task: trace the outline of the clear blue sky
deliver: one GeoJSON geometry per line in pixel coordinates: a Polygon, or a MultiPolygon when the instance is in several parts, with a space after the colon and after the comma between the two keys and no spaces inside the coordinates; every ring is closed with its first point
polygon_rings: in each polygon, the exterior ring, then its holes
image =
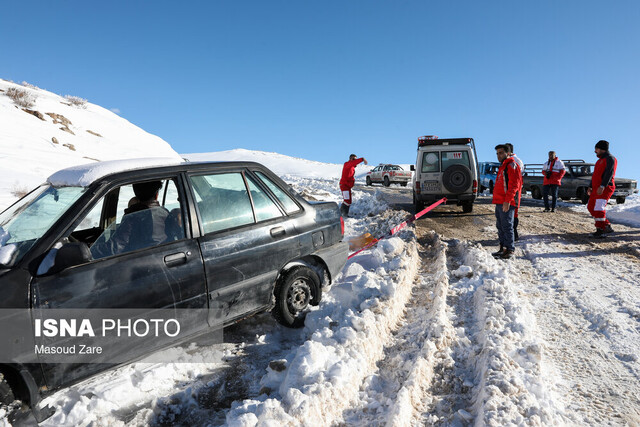
{"type": "Polygon", "coordinates": [[[26,81],[56,93],[76,95],[107,108],[118,109],[121,116],[167,141],[180,153],[216,151],[245,147],[340,164],[353,152],[373,162],[413,163],[418,135],[430,134],[446,137],[475,137],[481,160],[494,160],[496,143],[512,142],[525,162],[544,162],[548,150],[555,149],[561,158],[595,159],[592,148],[598,139],[608,139],[619,161],[618,176],[639,178],[640,153],[640,3],[636,1],[385,1],[365,0],[281,1],[277,0],[192,2],[162,1],[60,1],[6,2],[2,3],[0,77],[18,82],[26,81]]]}

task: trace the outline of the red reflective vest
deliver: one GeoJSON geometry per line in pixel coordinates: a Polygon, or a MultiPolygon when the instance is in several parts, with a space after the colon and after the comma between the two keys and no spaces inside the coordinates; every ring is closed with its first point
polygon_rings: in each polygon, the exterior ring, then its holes
{"type": "Polygon", "coordinates": [[[600,186],[606,187],[611,186],[610,190],[615,190],[615,183],[614,179],[617,167],[617,159],[608,152],[605,152],[598,160],[595,165],[592,177],[591,187],[595,190],[600,186]]]}
{"type": "Polygon", "coordinates": [[[547,161],[544,165],[542,170],[543,176],[543,185],[556,185],[560,186],[562,177],[564,176],[566,172],[564,163],[556,157],[553,161],[547,161]],[[550,177],[547,177],[547,171],[551,171],[550,177]]]}

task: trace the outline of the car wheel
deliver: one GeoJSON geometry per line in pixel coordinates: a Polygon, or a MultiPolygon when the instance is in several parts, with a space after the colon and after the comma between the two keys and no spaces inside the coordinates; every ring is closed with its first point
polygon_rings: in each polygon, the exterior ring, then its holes
{"type": "Polygon", "coordinates": [[[390,181],[388,177],[389,176],[385,176],[383,180],[383,185],[387,187],[391,186],[390,185],[390,181]]]}
{"type": "Polygon", "coordinates": [[[413,195],[413,201],[415,214],[423,210],[425,206],[423,202],[419,201],[415,196],[415,192],[413,195]]]}
{"type": "Polygon", "coordinates": [[[462,203],[463,213],[471,213],[473,210],[473,202],[464,202],[462,203]]]}
{"type": "Polygon", "coordinates": [[[367,186],[371,186],[372,184],[371,178],[368,175],[366,178],[366,184],[367,186]]]}
{"type": "Polygon", "coordinates": [[[276,320],[285,326],[295,328],[304,326],[304,322],[309,305],[313,302],[319,302],[321,289],[319,280],[315,272],[306,266],[298,266],[288,271],[276,284],[274,291],[276,302],[272,313],[276,320]]]}
{"type": "Polygon", "coordinates": [[[531,190],[532,198],[537,199],[542,199],[542,194],[540,188],[536,186],[535,186],[531,188],[531,190]]]}
{"type": "Polygon", "coordinates": [[[580,199],[582,204],[587,204],[589,200],[589,194],[587,193],[587,189],[584,187],[580,187],[582,188],[579,188],[577,193],[578,195],[579,200],[580,199]]]}
{"type": "Polygon", "coordinates": [[[0,373],[0,405],[7,406],[11,404],[15,401],[15,397],[11,388],[8,383],[4,378],[4,374],[0,373]]]}
{"type": "Polygon", "coordinates": [[[401,185],[404,187],[408,186],[407,185],[406,181],[405,183],[404,181],[401,185]]]}
{"type": "Polygon", "coordinates": [[[616,199],[616,203],[619,204],[624,204],[626,199],[625,197],[617,197],[616,199]]]}
{"type": "Polygon", "coordinates": [[[444,172],[442,176],[442,182],[445,188],[450,192],[456,194],[462,193],[468,190],[472,182],[472,176],[469,168],[460,164],[456,164],[448,167],[444,172]]]}
{"type": "Polygon", "coordinates": [[[489,186],[489,190],[490,194],[493,194],[494,189],[494,185],[493,181],[490,181],[489,186]]]}

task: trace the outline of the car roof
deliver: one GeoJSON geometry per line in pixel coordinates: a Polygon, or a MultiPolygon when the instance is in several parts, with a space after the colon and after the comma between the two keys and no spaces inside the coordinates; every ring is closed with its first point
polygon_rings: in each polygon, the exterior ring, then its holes
{"type": "Polygon", "coordinates": [[[108,176],[143,170],[166,169],[166,168],[179,170],[188,169],[205,169],[213,165],[225,165],[262,166],[254,162],[189,162],[179,158],[137,158],[135,159],[129,159],[98,162],[75,166],[64,169],[54,173],[47,179],[47,183],[57,187],[65,187],[72,186],[87,187],[93,183],[102,179],[108,176]]]}

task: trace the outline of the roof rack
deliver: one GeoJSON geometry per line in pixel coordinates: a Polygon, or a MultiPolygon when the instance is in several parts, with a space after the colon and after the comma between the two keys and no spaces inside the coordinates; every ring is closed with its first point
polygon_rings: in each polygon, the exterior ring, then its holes
{"type": "Polygon", "coordinates": [[[436,136],[430,135],[425,136],[418,137],[418,147],[430,145],[473,145],[473,138],[452,138],[440,139],[436,136]]]}
{"type": "Polygon", "coordinates": [[[586,163],[584,159],[566,159],[568,160],[563,160],[564,164],[565,163],[577,162],[586,163]]]}

